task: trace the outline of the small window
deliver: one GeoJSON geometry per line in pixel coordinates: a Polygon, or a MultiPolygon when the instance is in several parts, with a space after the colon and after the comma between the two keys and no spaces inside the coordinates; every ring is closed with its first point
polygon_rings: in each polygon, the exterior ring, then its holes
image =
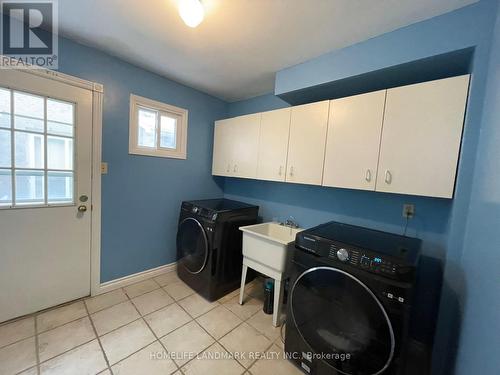
{"type": "Polygon", "coordinates": [[[186,159],[187,129],[187,122],[188,112],[187,110],[131,94],[130,99],[130,119],[129,150],[129,154],[186,159]]]}

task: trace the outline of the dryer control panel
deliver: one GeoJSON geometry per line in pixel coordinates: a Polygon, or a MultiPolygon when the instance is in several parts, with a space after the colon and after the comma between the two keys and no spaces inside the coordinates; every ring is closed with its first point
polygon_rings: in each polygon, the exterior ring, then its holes
{"type": "Polygon", "coordinates": [[[301,232],[297,235],[295,244],[297,248],[320,257],[326,258],[330,261],[342,264],[393,279],[403,281],[411,281],[414,277],[414,267],[406,264],[396,257],[371,250],[332,240],[301,232]]]}

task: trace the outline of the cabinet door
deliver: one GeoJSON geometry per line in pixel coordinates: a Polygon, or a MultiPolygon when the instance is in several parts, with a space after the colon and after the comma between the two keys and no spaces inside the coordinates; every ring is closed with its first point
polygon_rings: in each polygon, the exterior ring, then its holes
{"type": "Polygon", "coordinates": [[[321,185],[323,169],[328,117],[329,101],[324,101],[292,107],[291,114],[291,118],[286,181],[297,183],[301,183],[317,185],[321,185]]]}
{"type": "Polygon", "coordinates": [[[291,107],[262,113],[258,158],[257,179],[276,181],[285,181],[286,168],[290,122],[291,107]]]}
{"type": "Polygon", "coordinates": [[[217,121],[215,122],[214,133],[213,158],[212,171],[212,175],[230,176],[232,168],[231,151],[231,141],[232,119],[231,119],[217,121]]]}
{"type": "Polygon", "coordinates": [[[469,75],[461,76],[390,89],[387,94],[376,189],[378,191],[448,198],[453,196],[454,187],[469,81],[469,75]]]}
{"type": "Polygon", "coordinates": [[[257,166],[259,146],[260,125],[261,117],[259,113],[236,117],[231,120],[231,152],[233,163],[231,171],[231,175],[235,177],[255,178],[257,174],[257,166]]]}
{"type": "Polygon", "coordinates": [[[375,190],[380,141],[383,119],[386,90],[374,92],[330,101],[330,108],[323,180],[323,185],[336,187],[369,190],[375,190]]]}

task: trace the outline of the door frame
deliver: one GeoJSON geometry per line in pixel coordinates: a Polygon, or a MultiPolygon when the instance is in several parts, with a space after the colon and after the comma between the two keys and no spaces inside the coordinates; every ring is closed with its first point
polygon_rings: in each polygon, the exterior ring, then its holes
{"type": "MultiPolygon", "coordinates": [[[[11,68],[20,72],[30,74],[60,82],[88,90],[92,92],[92,150],[91,183],[92,199],[90,212],[91,218],[90,281],[89,291],[91,296],[102,293],[100,279],[101,251],[101,173],[102,151],[102,122],[103,106],[104,86],[99,83],[86,80],[56,71],[43,68],[22,69],[16,68],[11,68]]],[[[9,57],[0,54],[0,59],[9,59],[9,57]]]]}

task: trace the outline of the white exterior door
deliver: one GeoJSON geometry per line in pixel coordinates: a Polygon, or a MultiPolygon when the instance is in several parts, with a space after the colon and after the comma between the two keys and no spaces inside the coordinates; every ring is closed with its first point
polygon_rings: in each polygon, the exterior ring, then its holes
{"type": "Polygon", "coordinates": [[[286,168],[288,148],[288,140],[289,136],[291,108],[286,108],[262,113],[258,159],[257,179],[276,181],[285,181],[286,168]]]}
{"type": "Polygon", "coordinates": [[[330,110],[323,180],[323,185],[327,186],[367,190],[375,190],[375,184],[383,119],[386,90],[373,92],[330,101],[330,110]]]}
{"type": "Polygon", "coordinates": [[[92,110],[92,91],[32,74],[10,70],[0,70],[0,322],[81,297],[88,295],[90,291],[91,210],[92,110]]]}

